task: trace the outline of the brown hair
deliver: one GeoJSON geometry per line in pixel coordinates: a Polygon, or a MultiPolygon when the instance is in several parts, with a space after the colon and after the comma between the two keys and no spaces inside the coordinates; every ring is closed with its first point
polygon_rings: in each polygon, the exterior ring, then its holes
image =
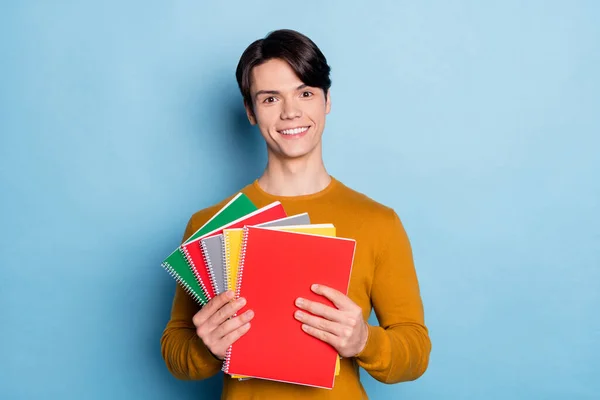
{"type": "Polygon", "coordinates": [[[294,30],[284,29],[271,32],[263,39],[259,39],[250,44],[243,53],[237,66],[236,73],[237,82],[245,103],[253,111],[253,104],[250,93],[251,79],[251,73],[253,68],[271,59],[282,59],[288,63],[302,82],[309,86],[321,88],[326,96],[331,85],[330,68],[324,55],[313,41],[306,36],[294,30]]]}

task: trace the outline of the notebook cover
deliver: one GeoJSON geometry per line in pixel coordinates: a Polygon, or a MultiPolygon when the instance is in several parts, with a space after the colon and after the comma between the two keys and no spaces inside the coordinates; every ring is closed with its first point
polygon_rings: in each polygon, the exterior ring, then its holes
{"type": "Polygon", "coordinates": [[[298,225],[306,225],[310,224],[310,219],[309,214],[305,212],[306,213],[297,214],[290,216],[267,222],[255,225],[261,227],[283,226],[298,225]]]}
{"type": "Polygon", "coordinates": [[[329,300],[312,292],[310,288],[314,282],[332,287],[341,292],[347,294],[356,244],[354,240],[259,227],[247,226],[244,232],[236,297],[245,297],[248,303],[237,313],[241,314],[251,308],[255,313],[250,330],[236,341],[228,350],[223,369],[224,373],[331,389],[334,382],[337,357],[337,352],[332,346],[303,332],[300,323],[294,317],[296,297],[301,297],[333,306],[329,300]]]}
{"type": "MultiPolygon", "coordinates": [[[[321,224],[289,225],[289,226],[277,224],[278,220],[270,223],[257,225],[259,227],[269,227],[273,229],[330,236],[336,236],[336,230],[333,224],[321,224]]],[[[239,228],[237,229],[229,229],[223,231],[223,237],[232,236],[232,238],[227,239],[231,242],[225,244],[226,248],[226,260],[228,257],[239,263],[239,256],[243,233],[243,229],[239,228]],[[236,248],[233,250],[226,247],[231,245],[232,242],[236,248]]],[[[234,276],[237,277],[238,264],[233,265],[226,265],[228,275],[233,271],[234,276]]],[[[340,367],[340,360],[337,356],[336,363],[335,376],[339,375],[340,367]]],[[[232,377],[240,379],[245,378],[249,378],[242,375],[232,375],[232,377]]],[[[299,218],[298,222],[306,222],[306,220],[300,220],[299,218]]],[[[235,291],[235,283],[232,282],[234,289],[235,291]]]]}
{"type": "MultiPolygon", "coordinates": [[[[203,289],[190,268],[179,245],[161,264],[161,265],[185,290],[189,294],[201,305],[205,305],[208,300],[203,289]]],[[[185,242],[187,242],[206,233],[210,232],[219,226],[222,226],[252,212],[257,210],[257,208],[246,195],[240,192],[236,195],[216,213],[185,242]]]]}
{"type": "Polygon", "coordinates": [[[224,261],[224,257],[223,253],[225,249],[223,245],[223,234],[219,234],[219,235],[202,238],[200,242],[204,259],[209,273],[211,284],[216,295],[217,295],[223,292],[227,289],[226,284],[224,261]]]}
{"type": "Polygon", "coordinates": [[[228,229],[223,232],[225,252],[225,263],[228,289],[235,291],[236,289],[237,276],[239,261],[240,250],[242,241],[243,234],[243,229],[228,229]]]}
{"type": "Polygon", "coordinates": [[[200,285],[204,291],[205,296],[208,301],[215,297],[215,292],[211,283],[210,274],[203,255],[200,242],[203,238],[220,234],[225,228],[237,228],[282,218],[287,216],[283,207],[278,200],[272,203],[240,218],[228,224],[199,237],[195,240],[184,243],[181,248],[189,267],[195,275],[200,285]]]}
{"type": "MultiPolygon", "coordinates": [[[[235,286],[237,275],[237,263],[239,260],[239,248],[241,244],[242,231],[241,227],[234,230],[239,231],[239,235],[236,234],[235,260],[236,264],[232,266],[228,261],[231,259],[231,242],[227,243],[225,236],[225,231],[221,234],[218,237],[221,243],[222,249],[221,255],[224,259],[222,263],[224,268],[224,286],[228,289],[235,290],[235,286]],[[231,277],[232,269],[235,275],[231,277]]],[[[310,224],[310,218],[307,212],[283,218],[256,225],[260,227],[275,227],[291,225],[293,226],[310,224]]],[[[243,379],[247,379],[249,378],[241,375],[233,375],[232,378],[243,379]]],[[[339,371],[339,363],[336,372],[336,375],[339,371]]]]}
{"type": "MultiPolygon", "coordinates": [[[[241,228],[234,229],[228,229],[228,231],[238,231],[234,238],[229,237],[225,237],[225,231],[219,235],[222,243],[223,249],[220,256],[225,258],[222,263],[224,267],[224,277],[226,289],[235,290],[237,275],[237,270],[239,259],[239,251],[241,243],[241,228]]],[[[279,219],[256,225],[256,226],[263,227],[305,225],[310,224],[310,218],[308,213],[302,213],[279,219]]],[[[220,255],[215,254],[215,258],[220,255]]]]}

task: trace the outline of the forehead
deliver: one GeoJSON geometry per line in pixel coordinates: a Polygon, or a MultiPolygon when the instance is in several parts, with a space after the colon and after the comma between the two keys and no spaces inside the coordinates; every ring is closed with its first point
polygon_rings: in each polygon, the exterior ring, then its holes
{"type": "Polygon", "coordinates": [[[251,91],[255,92],[259,90],[292,90],[303,84],[303,83],[292,68],[286,61],[278,59],[271,59],[260,65],[253,68],[251,76],[251,91]]]}

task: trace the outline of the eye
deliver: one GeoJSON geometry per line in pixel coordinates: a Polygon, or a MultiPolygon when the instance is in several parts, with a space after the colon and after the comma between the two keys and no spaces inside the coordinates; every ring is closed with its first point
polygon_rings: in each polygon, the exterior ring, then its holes
{"type": "Polygon", "coordinates": [[[271,96],[266,98],[265,98],[263,102],[264,103],[271,103],[275,101],[275,97],[271,96]]]}
{"type": "Polygon", "coordinates": [[[302,94],[302,97],[311,97],[313,95],[312,92],[308,91],[304,91],[302,94]]]}

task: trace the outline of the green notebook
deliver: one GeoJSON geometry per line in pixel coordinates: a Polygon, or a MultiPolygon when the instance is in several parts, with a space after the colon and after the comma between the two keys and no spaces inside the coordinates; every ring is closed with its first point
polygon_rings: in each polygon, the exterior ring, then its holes
{"type": "MultiPolygon", "coordinates": [[[[195,239],[207,233],[211,232],[252,212],[257,210],[257,208],[246,195],[240,192],[216,213],[199,229],[187,239],[185,243],[195,239]]],[[[204,306],[207,302],[207,298],[194,273],[190,268],[179,245],[161,264],[185,290],[189,294],[199,303],[204,306]]]]}

